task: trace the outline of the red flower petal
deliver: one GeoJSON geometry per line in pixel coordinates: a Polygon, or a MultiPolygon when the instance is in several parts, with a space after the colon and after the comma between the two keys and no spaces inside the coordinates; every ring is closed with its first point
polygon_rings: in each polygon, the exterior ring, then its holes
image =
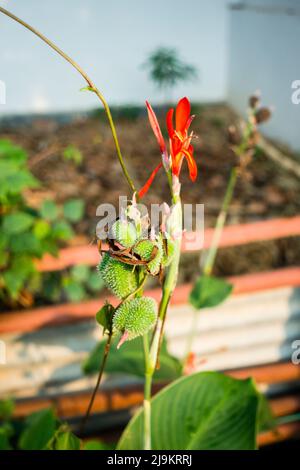
{"type": "Polygon", "coordinates": [[[178,103],[176,109],[176,130],[179,131],[183,133],[186,129],[187,124],[190,114],[191,108],[190,103],[187,97],[183,97],[178,103]]]}
{"type": "Polygon", "coordinates": [[[195,160],[193,156],[193,148],[191,145],[188,150],[182,149],[182,153],[185,155],[187,162],[189,170],[189,174],[190,178],[192,181],[193,182],[196,180],[197,176],[197,166],[195,160]]]}
{"type": "Polygon", "coordinates": [[[158,142],[160,149],[162,155],[166,152],[166,147],[164,139],[156,116],[149,102],[147,101],[146,100],[146,105],[147,107],[149,120],[150,124],[158,142]]]}
{"type": "Polygon", "coordinates": [[[138,194],[139,198],[141,199],[148,191],[157,173],[162,166],[162,163],[160,163],[153,171],[145,184],[141,189],[138,194]]]}
{"type": "Polygon", "coordinates": [[[166,117],[166,121],[168,133],[170,138],[172,138],[174,134],[173,119],[174,109],[172,108],[170,108],[168,112],[166,117]]]}

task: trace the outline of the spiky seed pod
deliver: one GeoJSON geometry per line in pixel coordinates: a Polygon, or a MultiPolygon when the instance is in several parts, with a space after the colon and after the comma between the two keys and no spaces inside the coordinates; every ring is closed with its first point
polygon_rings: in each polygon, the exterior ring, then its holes
{"type": "Polygon", "coordinates": [[[126,220],[117,220],[112,226],[110,232],[110,236],[123,246],[123,247],[128,248],[132,247],[135,243],[137,239],[137,234],[135,226],[130,222],[126,220]]]}
{"type": "Polygon", "coordinates": [[[122,299],[126,297],[138,288],[138,276],[137,269],[134,269],[132,265],[125,264],[113,258],[107,253],[105,253],[100,264],[99,263],[98,269],[105,284],[116,296],[122,299]]]}
{"type": "Polygon", "coordinates": [[[162,265],[164,266],[168,266],[172,260],[173,256],[174,256],[175,246],[174,241],[170,239],[167,239],[165,245],[167,246],[165,247],[164,247],[164,251],[162,261],[162,265]],[[166,253],[166,249],[165,248],[167,248],[167,252],[166,253]]]}
{"type": "Polygon", "coordinates": [[[161,265],[164,252],[163,247],[163,242],[161,236],[153,244],[157,247],[157,251],[156,255],[153,260],[150,261],[147,266],[149,271],[152,275],[156,275],[159,273],[161,265]]]}
{"type": "Polygon", "coordinates": [[[134,249],[134,252],[140,256],[143,261],[150,261],[155,245],[154,244],[151,240],[145,239],[138,242],[134,249]]]}
{"type": "Polygon", "coordinates": [[[113,318],[113,328],[118,331],[126,335],[126,340],[130,340],[143,335],[149,331],[155,324],[157,317],[157,304],[155,300],[149,297],[141,297],[124,302],[117,310],[113,318]]]}

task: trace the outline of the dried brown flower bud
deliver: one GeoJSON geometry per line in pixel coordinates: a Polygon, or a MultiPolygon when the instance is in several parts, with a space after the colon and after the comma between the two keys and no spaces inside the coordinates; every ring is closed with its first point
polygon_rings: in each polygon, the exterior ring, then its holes
{"type": "Polygon", "coordinates": [[[253,109],[254,109],[258,106],[259,102],[260,101],[258,96],[256,95],[252,95],[251,97],[250,95],[249,102],[249,106],[253,109]]]}
{"type": "Polygon", "coordinates": [[[271,112],[269,108],[263,107],[262,106],[255,114],[255,116],[257,124],[259,124],[265,122],[270,119],[271,115],[271,112]]]}

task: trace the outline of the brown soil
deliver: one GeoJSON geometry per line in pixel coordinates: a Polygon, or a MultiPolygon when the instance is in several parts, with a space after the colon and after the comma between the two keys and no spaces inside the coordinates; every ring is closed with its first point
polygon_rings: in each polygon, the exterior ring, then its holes
{"type": "MultiPolygon", "coordinates": [[[[95,214],[98,205],[105,202],[117,204],[119,195],[131,195],[119,165],[110,131],[104,116],[99,117],[78,118],[66,124],[60,125],[53,119],[36,119],[31,124],[2,130],[0,138],[8,138],[21,145],[28,151],[30,164],[33,174],[43,182],[43,188],[29,192],[27,196],[32,204],[39,205],[43,197],[52,198],[58,202],[74,197],[84,198],[86,205],[86,215],[84,220],[77,225],[78,236],[74,243],[84,243],[93,237],[96,219],[95,214]],[[69,144],[79,148],[83,155],[83,162],[79,167],[63,158],[63,151],[69,144]]],[[[234,162],[234,157],[227,143],[227,127],[238,119],[227,106],[220,104],[200,107],[196,111],[198,115],[193,124],[193,128],[198,138],[194,140],[195,154],[199,171],[198,181],[193,184],[189,179],[185,167],[182,172],[182,192],[184,203],[205,203],[205,225],[212,226],[220,208],[230,169],[234,162]]],[[[250,165],[250,179],[238,181],[228,219],[228,224],[282,216],[290,216],[300,213],[300,184],[296,177],[277,166],[263,154],[258,154],[250,165]]],[[[270,242],[242,248],[221,250],[216,267],[216,272],[220,274],[234,274],[255,270],[266,269],[300,262],[299,237],[291,242],[270,242]]],[[[117,124],[118,135],[128,168],[137,188],[142,186],[160,159],[156,141],[152,133],[146,115],[141,113],[136,119],[118,119],[117,124]]],[[[162,171],[157,177],[145,201],[147,203],[160,202],[168,199],[168,188],[162,171]]],[[[185,280],[190,278],[190,258],[186,255],[182,263],[186,266],[183,276],[185,280]]],[[[192,271],[199,268],[194,261],[192,271]]]]}

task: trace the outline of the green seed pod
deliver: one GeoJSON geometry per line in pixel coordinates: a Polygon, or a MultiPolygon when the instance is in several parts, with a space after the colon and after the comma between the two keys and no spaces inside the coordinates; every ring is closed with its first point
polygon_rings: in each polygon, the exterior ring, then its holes
{"type": "Polygon", "coordinates": [[[140,256],[143,261],[150,261],[152,254],[154,246],[155,246],[153,242],[147,239],[144,239],[139,242],[134,249],[134,252],[140,256]]]}
{"type": "Polygon", "coordinates": [[[105,253],[100,264],[99,263],[98,269],[105,284],[116,296],[122,299],[126,297],[138,288],[138,273],[136,268],[135,270],[132,266],[123,263],[113,258],[107,253],[105,253]]]}
{"type": "Polygon", "coordinates": [[[155,324],[157,317],[157,304],[154,299],[147,297],[139,297],[132,300],[124,302],[117,310],[113,318],[113,328],[125,335],[126,340],[130,340],[143,335],[149,331],[155,324]]]}
{"type": "Polygon", "coordinates": [[[173,256],[174,256],[175,246],[174,241],[170,239],[169,239],[167,240],[166,241],[166,248],[164,245],[164,252],[162,260],[162,265],[164,266],[168,266],[172,260],[173,256]],[[166,249],[167,246],[167,252],[165,251],[166,249]]]}
{"type": "Polygon", "coordinates": [[[148,263],[148,269],[152,275],[156,275],[159,273],[162,261],[164,251],[163,248],[163,242],[161,237],[159,237],[159,239],[153,244],[158,248],[157,253],[154,259],[148,263]]]}
{"type": "Polygon", "coordinates": [[[121,244],[123,247],[128,248],[132,247],[135,243],[137,239],[137,235],[135,227],[132,223],[125,220],[124,221],[118,220],[112,225],[111,230],[111,234],[110,232],[111,237],[121,244]]]}

